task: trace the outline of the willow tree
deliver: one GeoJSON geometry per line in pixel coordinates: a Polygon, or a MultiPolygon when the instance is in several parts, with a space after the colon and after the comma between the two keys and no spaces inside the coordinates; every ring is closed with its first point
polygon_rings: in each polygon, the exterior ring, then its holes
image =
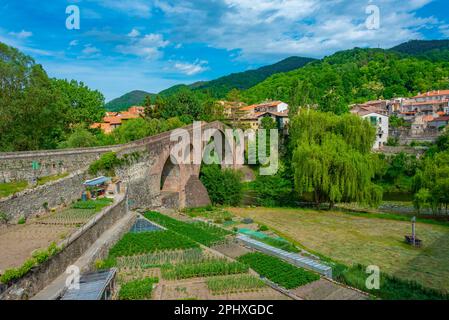
{"type": "Polygon", "coordinates": [[[331,208],[337,203],[343,203],[355,202],[372,205],[378,204],[381,199],[382,189],[376,185],[372,181],[376,173],[377,163],[370,151],[374,142],[375,130],[370,123],[355,116],[351,115],[338,116],[333,114],[310,111],[298,115],[292,120],[291,129],[291,140],[293,152],[292,167],[294,174],[295,187],[299,194],[311,193],[317,205],[328,202],[331,208]]]}

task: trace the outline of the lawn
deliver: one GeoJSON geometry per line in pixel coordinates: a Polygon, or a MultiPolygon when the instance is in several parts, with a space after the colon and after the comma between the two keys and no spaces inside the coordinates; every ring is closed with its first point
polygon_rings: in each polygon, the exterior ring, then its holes
{"type": "Polygon", "coordinates": [[[422,223],[417,223],[417,236],[425,242],[423,248],[418,249],[407,246],[404,242],[404,235],[411,233],[411,222],[382,219],[377,217],[371,218],[367,215],[360,216],[338,212],[318,211],[305,209],[255,208],[228,208],[230,212],[241,217],[249,217],[260,223],[265,224],[277,231],[283,236],[312,251],[329,257],[336,261],[347,265],[358,264],[379,266],[382,272],[407,280],[414,280],[427,287],[449,291],[449,227],[422,223]]]}
{"type": "Polygon", "coordinates": [[[19,192],[27,188],[29,184],[25,181],[20,181],[18,182],[4,183],[0,184],[0,198],[6,197],[19,192]]]}
{"type": "Polygon", "coordinates": [[[44,185],[50,182],[59,180],[68,176],[70,174],[68,173],[61,173],[63,174],[49,176],[38,178],[37,182],[38,186],[43,185],[44,185]]]}

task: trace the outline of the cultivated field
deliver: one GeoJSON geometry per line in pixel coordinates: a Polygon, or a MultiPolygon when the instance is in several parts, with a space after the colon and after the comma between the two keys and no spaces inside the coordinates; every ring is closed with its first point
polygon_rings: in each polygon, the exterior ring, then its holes
{"type": "Polygon", "coordinates": [[[96,215],[101,209],[111,204],[111,200],[99,200],[75,204],[70,207],[59,210],[41,217],[28,220],[25,224],[19,225],[4,226],[0,228],[0,273],[11,268],[16,268],[20,266],[29,258],[35,250],[48,248],[53,243],[58,243],[66,238],[96,215]]]}
{"type": "Polygon", "coordinates": [[[260,223],[265,224],[277,231],[282,235],[312,251],[322,254],[346,265],[350,265],[359,263],[365,265],[376,265],[380,267],[382,272],[407,280],[414,280],[428,287],[449,291],[449,227],[422,223],[417,224],[417,236],[424,241],[423,247],[419,249],[410,247],[404,243],[404,235],[411,233],[411,223],[384,219],[357,216],[345,213],[295,209],[263,208],[229,208],[228,210],[239,217],[249,217],[260,223]]]}

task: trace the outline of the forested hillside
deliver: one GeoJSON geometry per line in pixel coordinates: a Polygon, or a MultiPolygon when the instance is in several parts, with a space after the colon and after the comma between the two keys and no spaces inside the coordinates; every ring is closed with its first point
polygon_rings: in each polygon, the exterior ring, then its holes
{"type": "Polygon", "coordinates": [[[179,92],[180,90],[188,88],[193,90],[208,91],[211,96],[220,99],[225,98],[228,93],[233,89],[245,90],[254,86],[274,74],[281,72],[285,72],[297,69],[315,60],[311,58],[295,57],[290,57],[277,63],[254,70],[249,70],[244,72],[236,73],[210,81],[203,82],[199,82],[189,85],[177,85],[160,92],[159,95],[167,96],[179,92]]]}
{"type": "Polygon", "coordinates": [[[434,61],[449,61],[449,40],[433,40],[429,41],[419,40],[414,40],[407,42],[390,49],[391,51],[398,52],[404,54],[418,57],[423,58],[434,61]]]}
{"type": "Polygon", "coordinates": [[[122,111],[128,109],[129,107],[138,105],[138,106],[142,105],[147,95],[148,96],[153,96],[155,95],[144,91],[136,90],[135,90],[124,95],[107,103],[104,107],[109,111],[122,111]]]}
{"type": "Polygon", "coordinates": [[[293,106],[303,105],[317,106],[324,111],[332,111],[338,114],[344,113],[348,108],[348,104],[382,98],[391,98],[397,96],[410,96],[419,92],[423,92],[435,89],[449,89],[449,62],[436,62],[410,57],[404,57],[397,53],[380,49],[356,49],[339,52],[320,61],[314,62],[300,69],[285,73],[276,74],[243,93],[244,100],[249,103],[255,103],[268,99],[278,99],[287,102],[293,106]]]}

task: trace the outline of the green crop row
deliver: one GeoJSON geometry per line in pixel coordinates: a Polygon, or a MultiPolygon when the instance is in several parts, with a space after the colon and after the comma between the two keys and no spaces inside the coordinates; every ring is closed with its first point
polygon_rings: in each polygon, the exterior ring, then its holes
{"type": "Polygon", "coordinates": [[[159,282],[158,278],[148,278],[146,279],[133,281],[125,284],[121,287],[119,294],[119,300],[144,300],[151,299],[152,295],[153,285],[159,282]]]}
{"type": "Polygon", "coordinates": [[[126,256],[117,258],[117,267],[122,268],[136,269],[137,268],[145,268],[149,266],[154,266],[168,264],[185,263],[189,263],[194,262],[203,261],[208,258],[204,254],[201,249],[197,248],[193,248],[193,249],[170,251],[157,252],[148,254],[132,256],[126,256]]]}
{"type": "Polygon", "coordinates": [[[215,226],[208,224],[199,222],[193,223],[188,223],[177,220],[161,214],[157,212],[148,212],[144,214],[145,218],[146,218],[175,232],[181,234],[194,240],[202,244],[207,246],[211,246],[217,243],[224,241],[225,237],[231,233],[231,232],[215,226]]]}
{"type": "Polygon", "coordinates": [[[294,266],[278,258],[269,256],[261,253],[250,253],[238,258],[239,261],[248,265],[262,276],[279,285],[287,289],[292,289],[318,280],[321,278],[316,274],[294,266]]]}
{"type": "Polygon", "coordinates": [[[207,284],[208,288],[214,295],[235,293],[252,291],[256,291],[262,288],[266,287],[266,284],[261,280],[254,276],[250,275],[238,275],[232,276],[210,278],[207,280],[207,284]]]}
{"type": "Polygon", "coordinates": [[[109,252],[110,257],[117,257],[139,255],[160,251],[182,249],[196,248],[199,247],[197,243],[186,237],[167,230],[168,231],[158,231],[139,233],[127,233],[109,252]]]}
{"type": "Polygon", "coordinates": [[[225,259],[217,259],[199,263],[182,264],[174,265],[164,265],[161,269],[163,279],[174,280],[191,278],[200,277],[219,276],[236,274],[248,272],[249,268],[245,265],[238,262],[230,262],[225,259]]]}

